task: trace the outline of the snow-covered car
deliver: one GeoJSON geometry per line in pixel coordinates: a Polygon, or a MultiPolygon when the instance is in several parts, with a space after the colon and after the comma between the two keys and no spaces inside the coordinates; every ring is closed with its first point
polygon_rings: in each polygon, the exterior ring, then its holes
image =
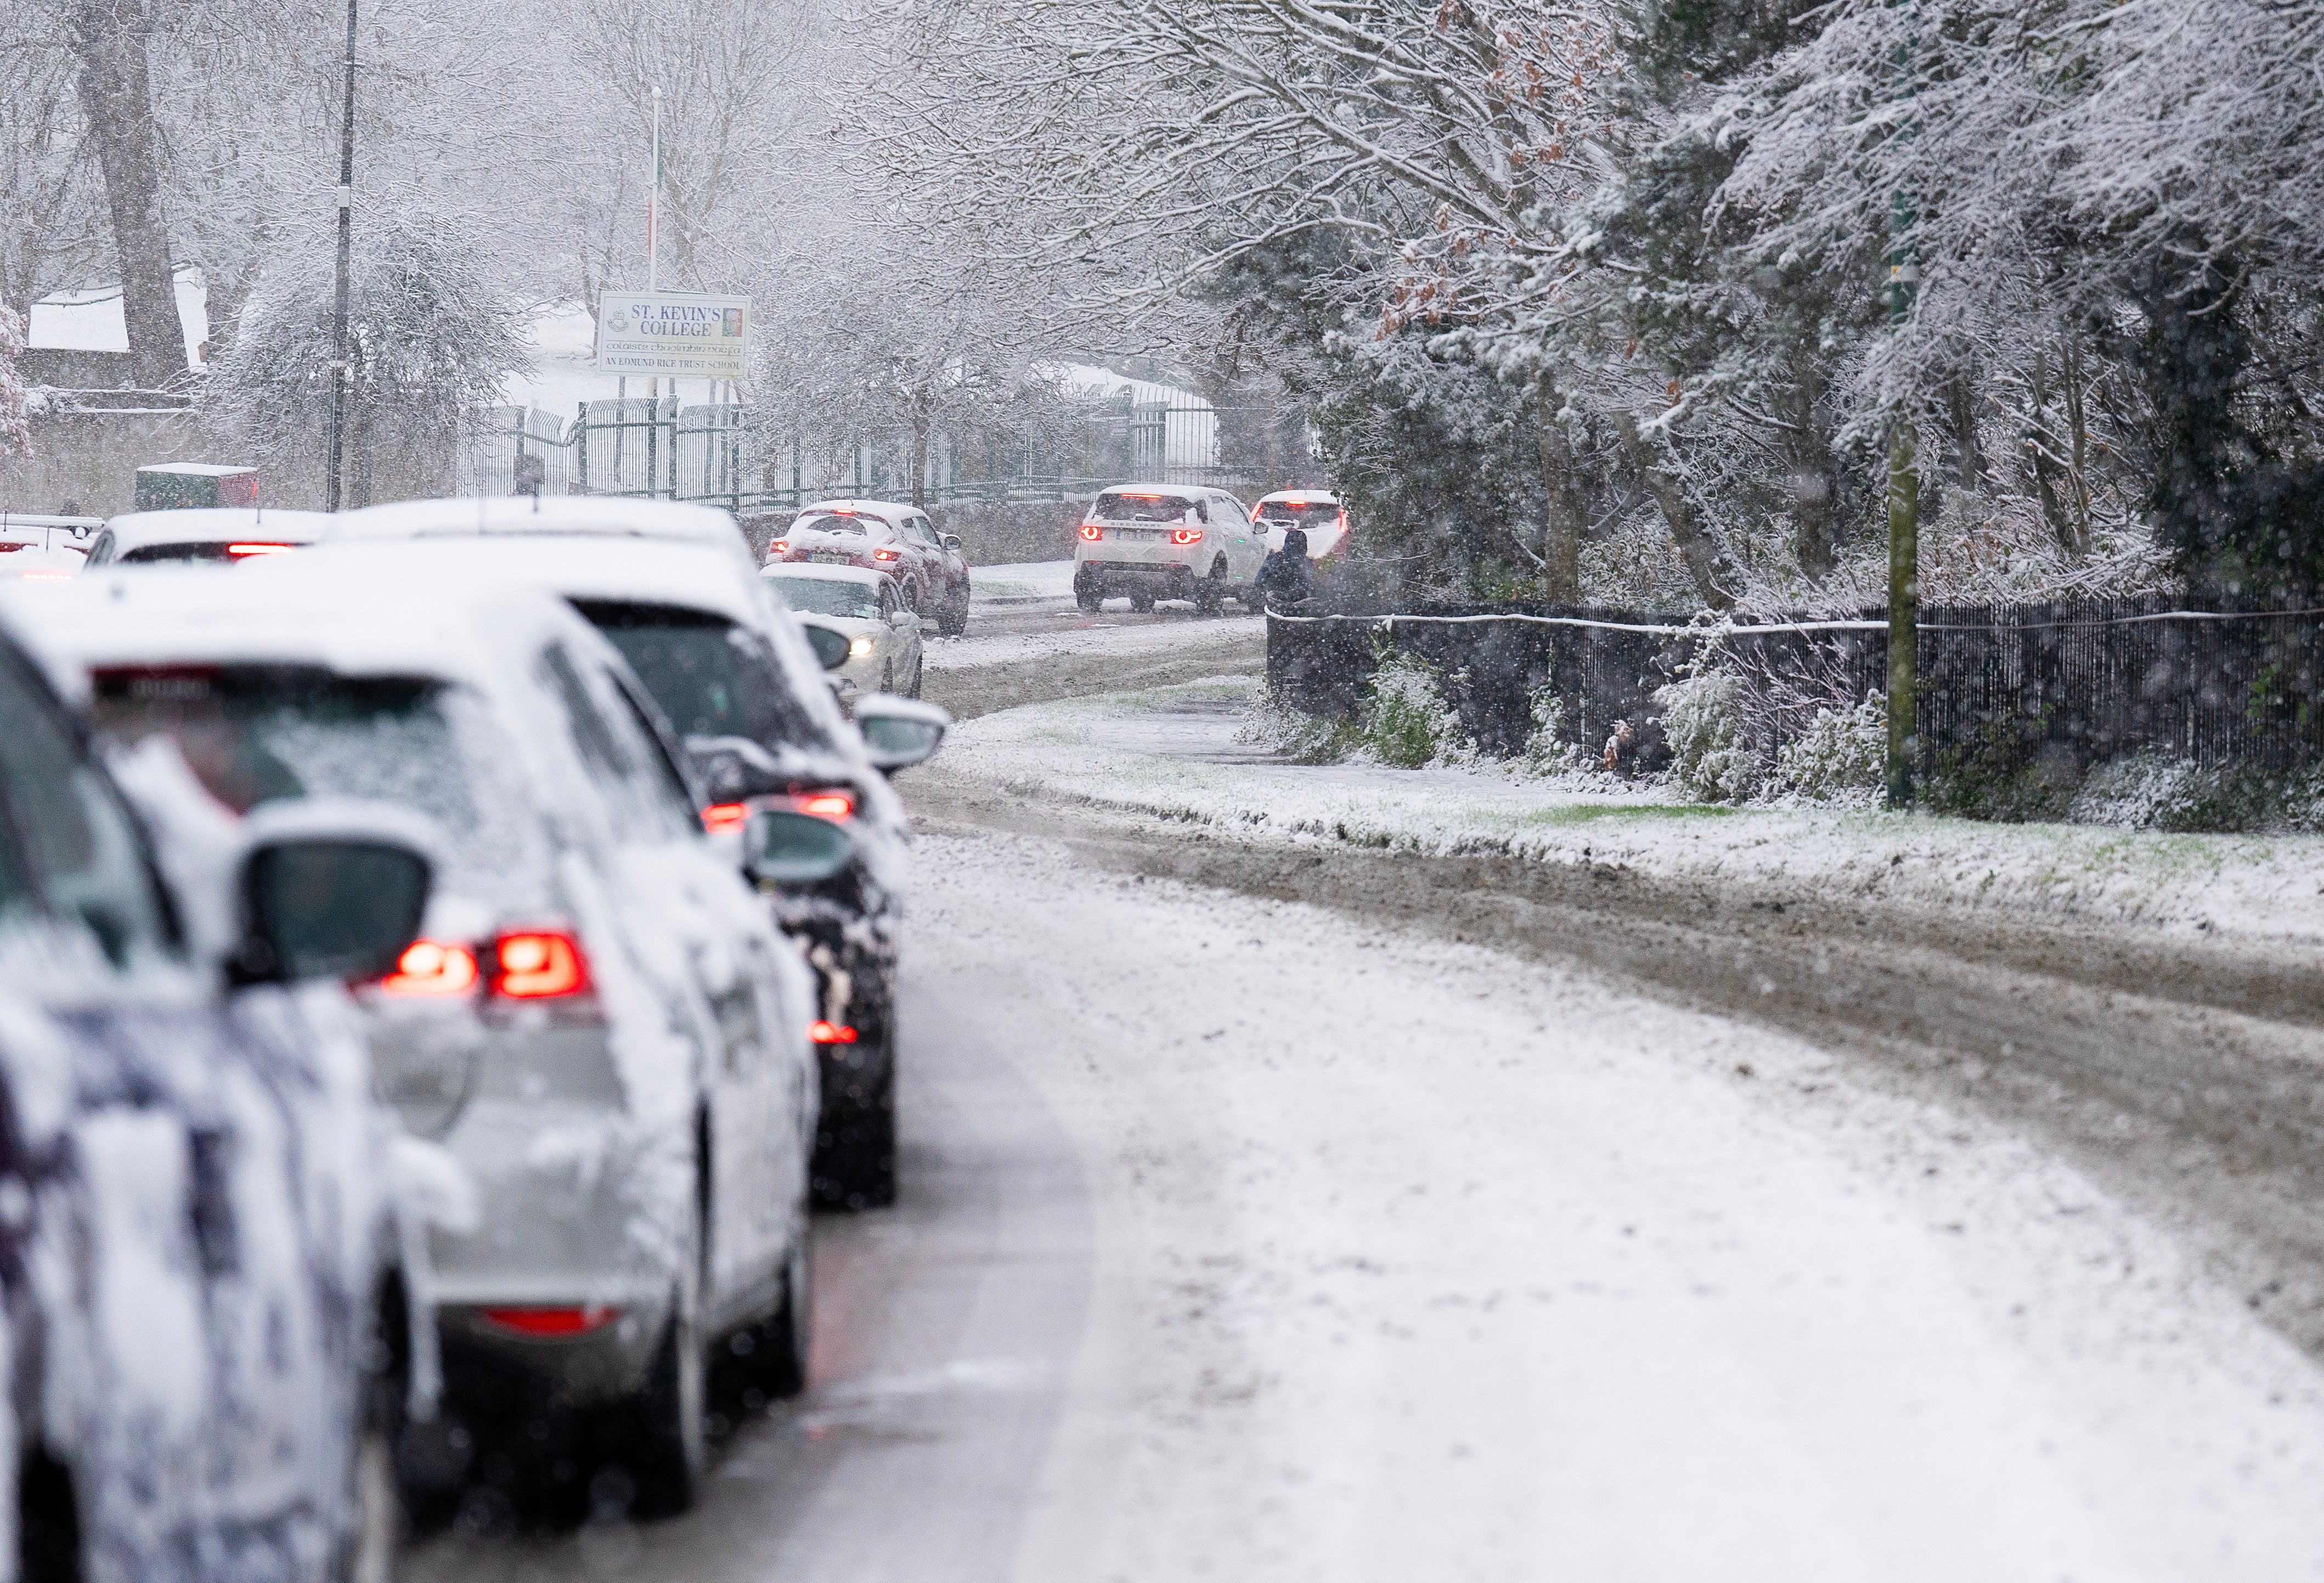
{"type": "Polygon", "coordinates": [[[91,548],[88,519],[0,513],[0,583],[58,583],[69,581],[79,572],[91,548]]]}
{"type": "Polygon", "coordinates": [[[771,538],[764,564],[846,566],[889,573],[896,578],[906,604],[918,614],[935,621],[942,636],[960,636],[968,622],[972,579],[959,538],[939,533],[923,511],[912,506],[877,501],[834,500],[804,507],[771,538]]]}
{"type": "Polygon", "coordinates": [[[1080,609],[1094,612],[1107,597],[1127,595],[1134,611],[1148,612],[1161,599],[1191,601],[1204,613],[1217,613],[1229,596],[1255,608],[1251,584],[1267,550],[1242,502],[1222,491],[1195,486],[1128,484],[1099,493],[1081,526],[1075,542],[1074,591],[1080,609]]]}
{"type": "Polygon", "coordinates": [[[235,508],[212,508],[139,511],[112,518],[88,544],[87,566],[91,568],[108,565],[194,563],[227,564],[291,551],[316,541],[333,520],[322,512],[235,508]]]}
{"type": "Polygon", "coordinates": [[[779,562],[767,565],[761,574],[782,601],[807,625],[836,633],[846,640],[845,657],[829,669],[841,681],[843,696],[878,693],[918,698],[922,687],[924,662],[919,617],[908,608],[890,575],[853,566],[806,565],[779,562]]]}
{"type": "Polygon", "coordinates": [[[1327,491],[1281,491],[1265,496],[1252,511],[1252,523],[1268,554],[1281,549],[1286,530],[1297,527],[1306,534],[1308,558],[1318,562],[1342,551],[1350,533],[1347,511],[1340,498],[1327,491]]]}
{"type": "MultiPolygon", "coordinates": [[[[12,1576],[270,1583],[392,1576],[402,1532],[392,1458],[410,1394],[425,1283],[404,1268],[395,1209],[396,1130],[369,1094],[358,1026],[344,984],[390,967],[415,934],[429,894],[429,834],[396,811],[346,803],[229,825],[208,819],[184,766],[165,754],[103,757],[23,650],[0,641],[0,1156],[1,1449],[10,1459],[12,1576]]],[[[49,594],[11,596],[10,626],[49,594]]]]}
{"type": "MultiPolygon", "coordinates": [[[[375,1085],[410,1132],[446,1150],[473,1186],[474,1216],[435,1227],[428,1239],[448,1404],[456,1417],[542,1425],[542,1438],[613,1436],[648,1510],[686,1505],[704,1467],[704,1375],[710,1347],[735,1339],[768,1394],[798,1388],[805,1365],[810,1303],[807,1163],[817,1103],[808,971],[730,859],[715,849],[656,706],[614,647],[567,603],[532,586],[442,568],[406,545],[346,546],[215,571],[98,572],[80,579],[43,619],[88,676],[97,722],[123,741],[168,741],[217,802],[235,812],[367,792],[426,815],[446,836],[425,926],[389,972],[363,989],[375,1085]]],[[[418,1463],[457,1474],[446,1439],[418,1463]]]]}
{"type": "Polygon", "coordinates": [[[904,878],[905,813],[883,774],[927,759],[944,730],[904,699],[860,698],[855,722],[840,713],[802,626],[755,570],[737,527],[720,512],[713,533],[696,508],[639,503],[621,512],[622,532],[595,531],[608,518],[591,502],[554,501],[517,514],[526,531],[460,535],[457,524],[476,521],[476,506],[457,502],[379,508],[350,515],[318,558],[363,543],[401,539],[442,578],[519,577],[568,599],[622,649],[687,746],[711,827],[737,833],[757,813],[799,812],[831,822],[845,833],[851,854],[833,873],[764,885],[777,922],[806,954],[818,979],[814,1027],[822,1098],[812,1170],[816,1197],[829,1204],[864,1208],[891,1201],[895,1189],[895,986],[904,878]],[[882,738],[876,755],[866,744],[864,732],[882,738]]]}

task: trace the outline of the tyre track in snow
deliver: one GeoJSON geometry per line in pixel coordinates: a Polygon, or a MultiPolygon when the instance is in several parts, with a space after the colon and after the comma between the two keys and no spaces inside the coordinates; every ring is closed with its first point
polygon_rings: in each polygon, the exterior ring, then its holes
{"type": "Polygon", "coordinates": [[[1771,1026],[1849,1057],[1855,1079],[1996,1117],[2067,1158],[2176,1235],[2205,1269],[2311,1358],[2324,1362],[2324,969],[2287,951],[2172,940],[2137,930],[1965,918],[1867,898],[1738,890],[1645,878],[1619,866],[1563,867],[1497,857],[1438,858],[1329,844],[1304,848],[1247,844],[1222,833],[1113,811],[1042,801],[945,772],[940,763],[903,783],[926,828],[999,829],[1065,839],[1093,866],[1331,907],[1556,963],[1582,963],[1674,1004],[1771,1026]]]}

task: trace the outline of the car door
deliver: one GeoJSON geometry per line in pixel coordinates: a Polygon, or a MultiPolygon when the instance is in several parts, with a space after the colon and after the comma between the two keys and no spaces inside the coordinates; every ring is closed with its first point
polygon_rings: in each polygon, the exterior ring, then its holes
{"type": "Polygon", "coordinates": [[[18,1133],[51,1131],[51,1175],[34,1186],[33,1243],[15,1267],[43,1324],[38,1354],[50,1443],[66,1450],[85,1524],[115,1548],[158,1547],[143,1567],[113,1551],[126,1571],[158,1576],[200,1546],[205,1524],[228,1511],[251,1540],[290,1551],[317,1542],[316,1519],[332,1509],[354,1388],[353,1343],[336,1347],[329,1311],[362,1299],[338,1282],[349,1263],[337,1236],[363,1218],[354,1195],[342,1198],[347,1222],[310,1219],[321,1193],[339,1194],[360,1161],[311,1160],[314,1118],[327,1108],[314,1036],[286,996],[261,990],[233,999],[180,959],[172,915],[134,816],[107,776],[81,754],[73,726],[13,653],[0,650],[0,924],[1,1063],[8,1070],[18,1133]],[[33,1055],[47,1054],[64,1089],[33,1098],[20,1085],[33,1055]]]}
{"type": "Polygon", "coordinates": [[[1227,552],[1229,582],[1249,584],[1255,576],[1267,551],[1263,537],[1254,529],[1248,509],[1231,495],[1214,494],[1211,497],[1212,517],[1227,552]]]}
{"type": "Polygon", "coordinates": [[[783,1044],[781,999],[770,992],[771,958],[779,946],[770,916],[703,839],[696,798],[668,746],[650,697],[610,664],[595,668],[593,678],[611,724],[633,766],[633,796],[649,813],[636,831],[676,919],[681,919],[692,970],[714,1023],[715,1044],[706,1074],[709,1111],[712,1188],[708,1307],[715,1323],[735,1320],[770,1294],[793,1235],[786,1183],[805,1180],[794,1115],[812,1100],[778,1058],[783,1044]]]}

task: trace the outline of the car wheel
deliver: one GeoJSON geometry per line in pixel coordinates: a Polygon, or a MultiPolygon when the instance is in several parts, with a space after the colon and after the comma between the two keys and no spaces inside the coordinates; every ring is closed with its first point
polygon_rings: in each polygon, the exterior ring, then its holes
{"type": "Polygon", "coordinates": [[[1213,567],[1207,578],[1196,585],[1194,594],[1194,601],[1199,613],[1211,616],[1222,615],[1225,598],[1225,568],[1223,563],[1216,563],[1213,567]]]}
{"type": "Polygon", "coordinates": [[[1130,595],[1130,606],[1133,612],[1140,613],[1150,612],[1154,608],[1156,601],[1154,595],[1148,592],[1135,592],[1130,595]]]}
{"type": "Polygon", "coordinates": [[[921,699],[925,668],[925,660],[924,656],[916,662],[911,686],[908,696],[915,700],[921,699]]]}
{"type": "Polygon", "coordinates": [[[937,624],[940,635],[956,638],[964,633],[969,619],[969,601],[964,593],[956,603],[949,603],[940,611],[937,624]]]}
{"type": "Polygon", "coordinates": [[[1103,595],[1094,587],[1084,589],[1076,588],[1075,600],[1080,610],[1086,613],[1097,613],[1102,610],[1103,595]]]}
{"type": "Polygon", "coordinates": [[[891,657],[884,666],[880,691],[883,693],[893,693],[894,664],[891,657]]]}
{"type": "Polygon", "coordinates": [[[827,1094],[818,1130],[812,1175],[816,1201],[829,1208],[861,1210],[886,1207],[895,1202],[897,1185],[892,1012],[882,1013],[884,1060],[876,1088],[864,1091],[844,1090],[827,1094]]]}
{"type": "Polygon", "coordinates": [[[408,1315],[399,1293],[377,1305],[373,1342],[390,1362],[365,1377],[362,1396],[362,1417],[350,1449],[346,1477],[348,1522],[328,1575],[335,1583],[392,1583],[401,1576],[408,1528],[399,1467],[398,1447],[403,1434],[407,1380],[408,1315]]]}
{"type": "MultiPolygon", "coordinates": [[[[633,1467],[639,1515],[672,1516],[689,1509],[698,1493],[706,1465],[706,1363],[700,1317],[698,1268],[688,1268],[674,1288],[671,1313],[638,1407],[639,1427],[633,1467]]],[[[690,1266],[698,1263],[699,1235],[684,1255],[690,1266]]]]}

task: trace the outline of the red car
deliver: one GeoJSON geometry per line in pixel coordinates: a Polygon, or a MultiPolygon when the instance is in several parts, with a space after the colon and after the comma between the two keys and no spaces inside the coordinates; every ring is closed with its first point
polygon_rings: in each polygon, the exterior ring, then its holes
{"type": "Polygon", "coordinates": [[[770,541],[764,564],[792,563],[850,565],[894,576],[909,608],[925,618],[933,619],[943,636],[957,636],[966,629],[970,603],[970,573],[958,537],[937,532],[925,512],[912,506],[873,501],[838,500],[807,506],[770,541]]]}

